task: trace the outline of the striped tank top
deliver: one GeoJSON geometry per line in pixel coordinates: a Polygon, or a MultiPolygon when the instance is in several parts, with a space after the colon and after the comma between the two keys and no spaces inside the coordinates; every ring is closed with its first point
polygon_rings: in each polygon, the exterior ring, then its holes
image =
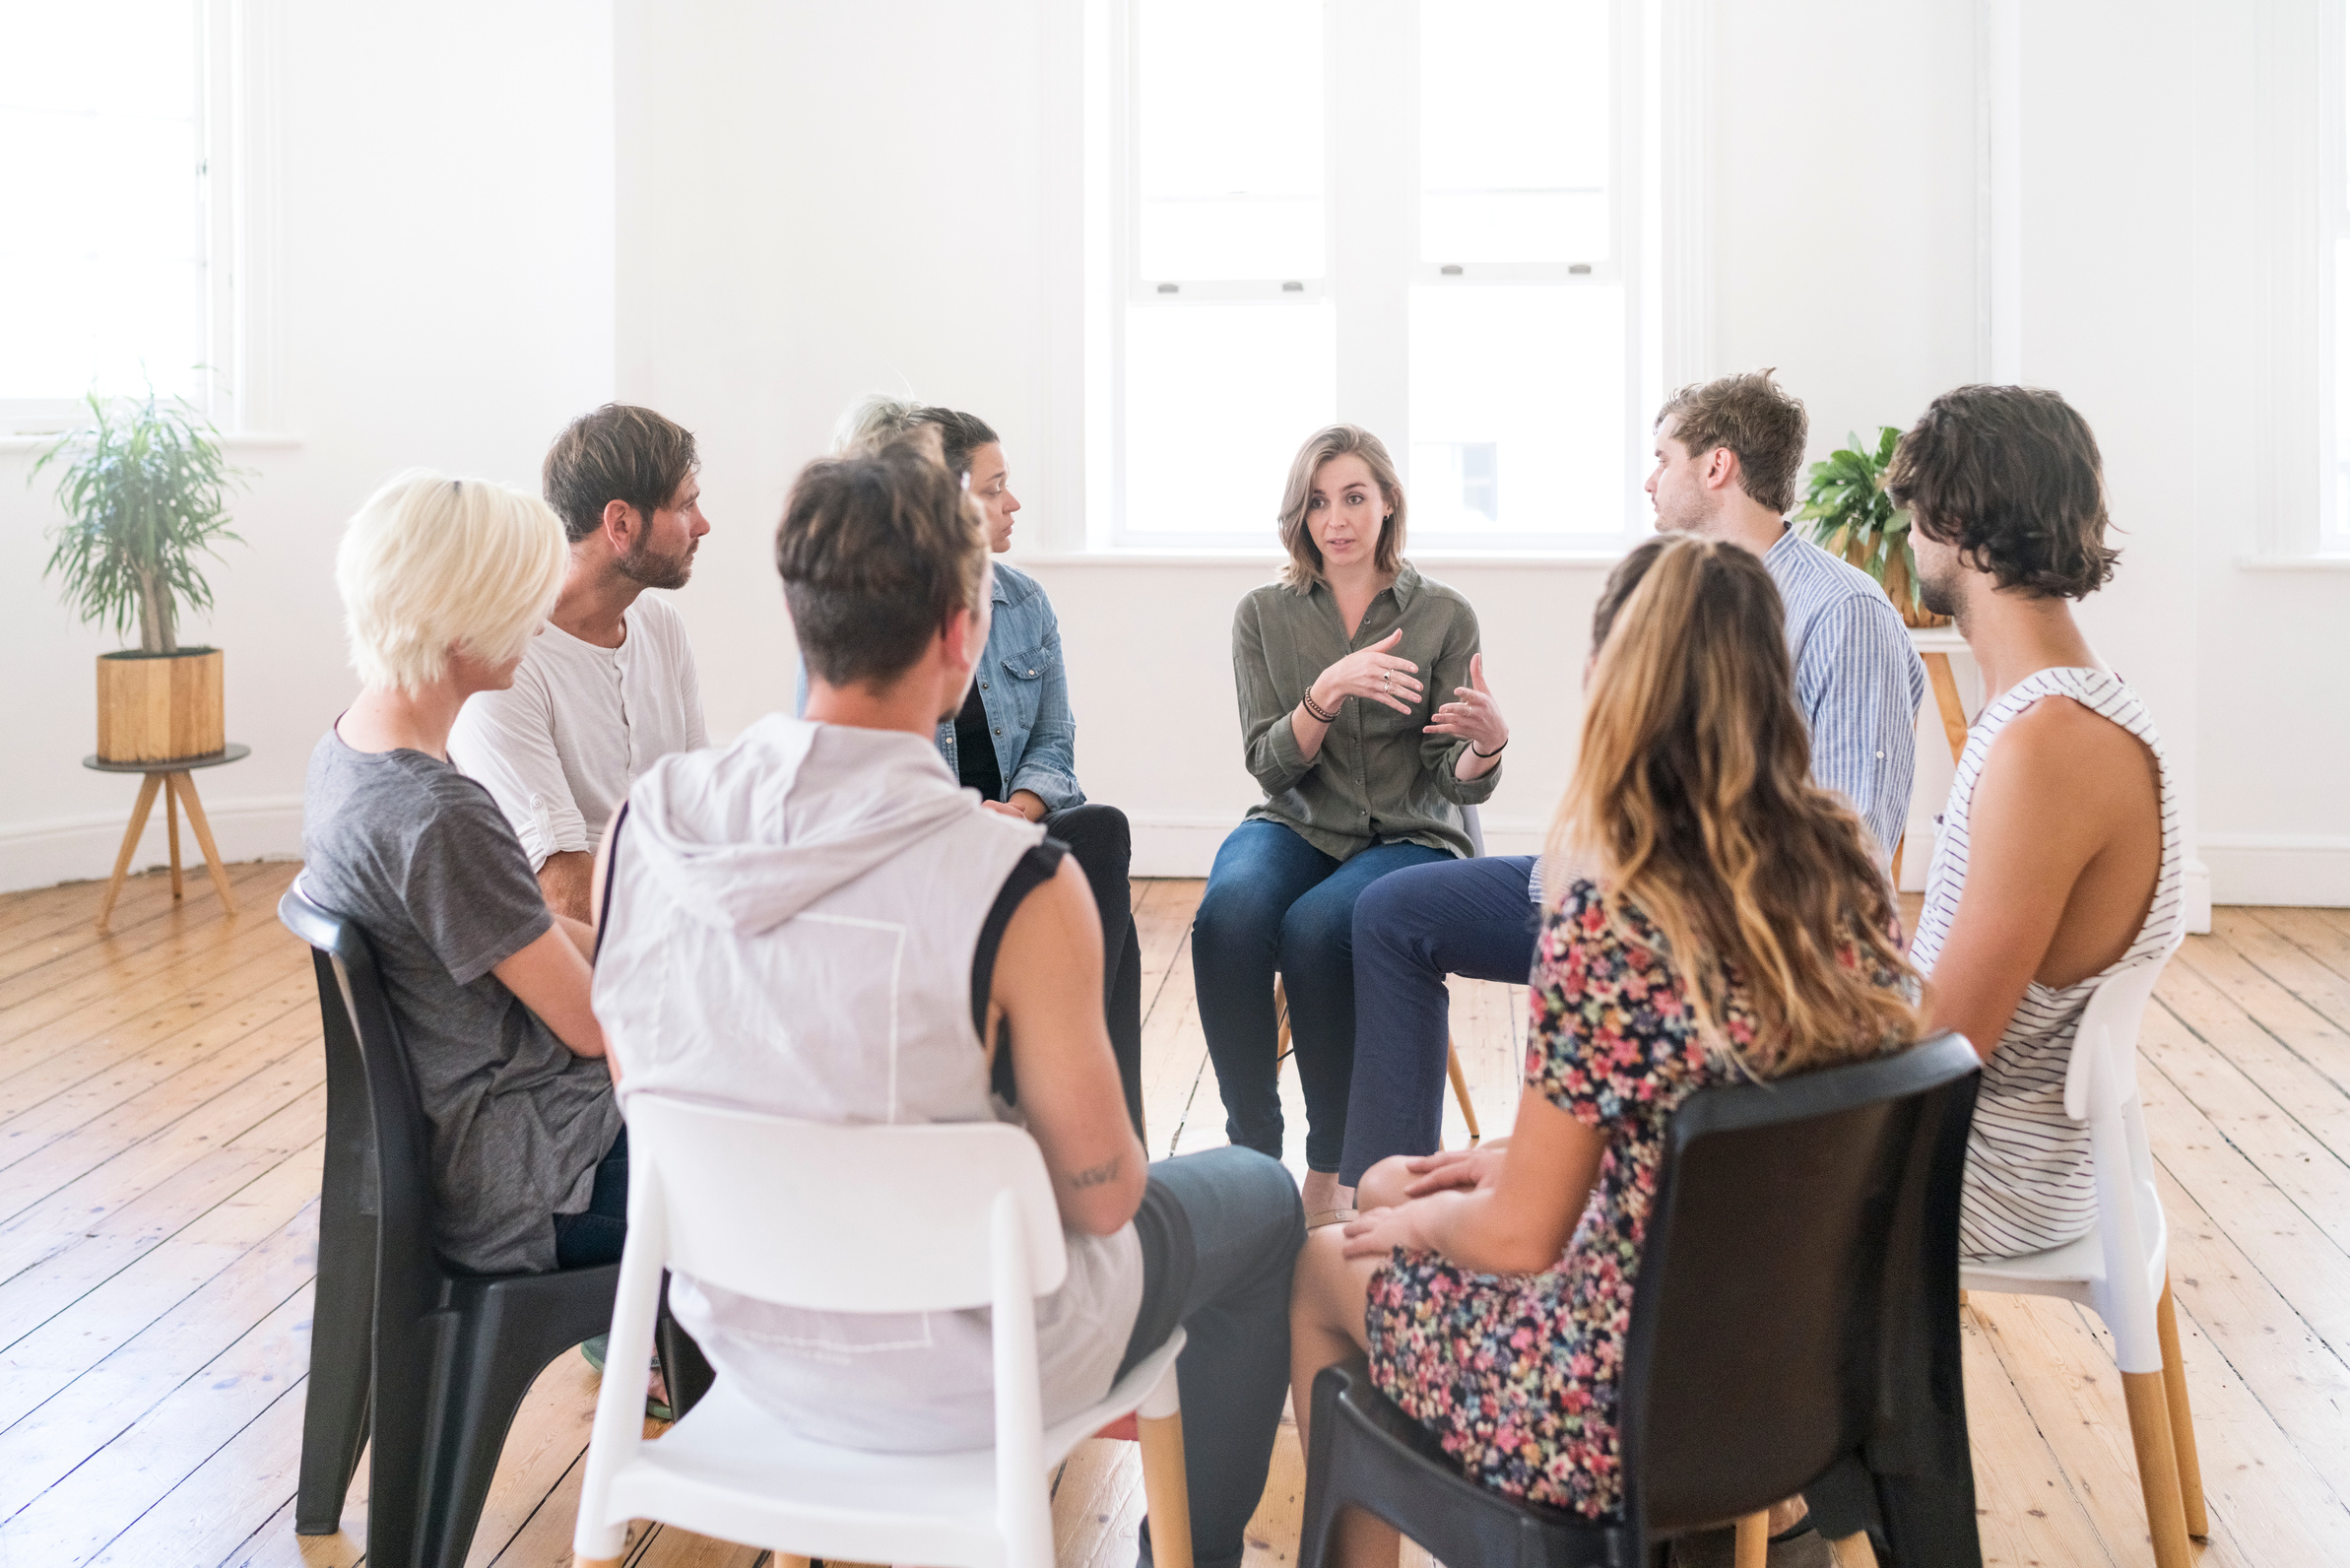
{"type": "Polygon", "coordinates": [[[2087,1003],[2099,984],[2124,968],[2160,961],[2179,935],[2183,918],[2183,846],[2177,795],[2159,737],[2141,700],[2109,672],[2060,666],[2036,672],[1988,707],[1972,728],[1951,788],[1911,957],[1929,977],[1959,905],[1968,867],[1970,801],[1994,740],[2007,723],[2044,696],[2063,695],[2129,732],[2148,749],[2157,763],[2162,841],[2159,879],[2144,922],[2124,955],[2096,973],[2060,990],[2030,982],[1983,1074],[1968,1150],[1961,1209],[1961,1256],[1976,1258],[2013,1257],[2060,1246],[2093,1229],[2097,1212],[2088,1127],[2067,1117],[2062,1100],[2071,1046],[2087,1003]]]}

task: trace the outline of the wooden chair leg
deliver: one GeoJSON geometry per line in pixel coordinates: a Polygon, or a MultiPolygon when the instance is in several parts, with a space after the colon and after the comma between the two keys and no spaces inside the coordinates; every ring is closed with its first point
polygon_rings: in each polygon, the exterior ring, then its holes
{"type": "Polygon", "coordinates": [[[1831,1549],[1837,1568],[1878,1568],[1878,1560],[1867,1533],[1863,1531],[1830,1542],[1831,1549]]]}
{"type": "Polygon", "coordinates": [[[1286,1061],[1292,1053],[1292,1035],[1288,1005],[1281,977],[1276,973],[1273,983],[1273,999],[1276,1012],[1276,1077],[1281,1063],[1286,1061]]]}
{"type": "Polygon", "coordinates": [[[1768,1555],[1769,1531],[1767,1511],[1759,1511],[1737,1519],[1734,1532],[1734,1568],[1765,1568],[1768,1555]]]}
{"type": "Polygon", "coordinates": [[[183,896],[177,802],[177,780],[181,775],[167,775],[164,780],[163,801],[166,817],[168,863],[172,900],[179,902],[183,896]]]}
{"type": "Polygon", "coordinates": [[[2176,1450],[2171,1435],[2164,1373],[2121,1373],[2157,1568],[2188,1568],[2192,1561],[2182,1499],[2176,1450]]]}
{"type": "Polygon", "coordinates": [[[232,914],[237,912],[229,881],[200,803],[191,776],[183,772],[175,775],[174,781],[199,846],[204,854],[213,883],[226,913],[232,914]]]}
{"type": "Polygon", "coordinates": [[[1158,1568],[1194,1568],[1181,1414],[1179,1409],[1165,1416],[1142,1415],[1138,1422],[1153,1559],[1158,1568]]]}
{"type": "Polygon", "coordinates": [[[1474,1147],[1481,1141],[1481,1132],[1464,1072],[1452,1040],[1448,1034],[1448,1054],[1447,1067],[1449,1079],[1469,1132],[1470,1147],[1474,1147]]]}
{"type": "Polygon", "coordinates": [[[2173,1294],[2168,1277],[2156,1310],[2168,1415],[2187,1535],[2198,1539],[2208,1537],[2208,1522],[2192,1421],[2185,1376],[2173,1294]]]}
{"type": "Polygon", "coordinates": [[[158,772],[145,775],[96,924],[98,933],[105,933],[131,860],[136,850],[163,776],[158,772]]]}

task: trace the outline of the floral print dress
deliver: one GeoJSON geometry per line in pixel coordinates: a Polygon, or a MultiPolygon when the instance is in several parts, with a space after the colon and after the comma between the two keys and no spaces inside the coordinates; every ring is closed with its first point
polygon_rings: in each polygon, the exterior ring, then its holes
{"type": "MultiPolygon", "coordinates": [[[[1398,1252],[1371,1278],[1366,1316],[1372,1380],[1399,1406],[1433,1432],[1471,1477],[1499,1491],[1601,1519],[1621,1512],[1622,1480],[1616,1426],[1618,1382],[1647,1220],[1655,1198],[1669,1117],[1690,1092],[1731,1077],[1703,1044],[1676,973],[1662,954],[1663,942],[1637,908],[1622,905],[1612,918],[1592,882],[1579,880],[1543,921],[1531,983],[1527,1087],[1604,1135],[1607,1143],[1587,1208],[1563,1257],[1547,1272],[1517,1276],[1469,1273],[1430,1253],[1398,1252]]],[[[1725,1033],[1741,1050],[1753,1040],[1755,1017],[1733,986],[1721,1011],[1725,1033]]]]}

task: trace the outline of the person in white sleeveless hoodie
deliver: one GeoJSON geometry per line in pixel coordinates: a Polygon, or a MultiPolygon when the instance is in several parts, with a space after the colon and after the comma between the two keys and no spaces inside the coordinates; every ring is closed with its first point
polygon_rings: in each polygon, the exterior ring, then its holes
{"type": "MultiPolygon", "coordinates": [[[[1279,1164],[1246,1149],[1219,1149],[1149,1165],[1129,1121],[1103,1013],[1101,929],[1082,871],[1037,824],[984,810],[940,756],[935,727],[960,707],[988,636],[987,540],[954,476],[909,445],[811,464],[796,481],[777,536],[777,562],[811,683],[806,719],[771,714],[729,747],[663,757],[636,782],[604,844],[596,879],[604,911],[594,1000],[620,1070],[622,1103],[649,1091],[844,1125],[1017,1119],[1039,1142],[1067,1228],[1068,1282],[1038,1305],[1037,1337],[1048,1423],[1102,1398],[1118,1374],[1182,1323],[1190,1338],[1179,1363],[1196,1559],[1206,1568],[1238,1565],[1283,1406],[1289,1283],[1304,1221],[1295,1187],[1279,1164]]],[[[721,1377],[811,1437],[882,1452],[983,1447],[993,1437],[990,1328],[985,1310],[914,1317],[807,1313],[743,1298],[678,1276],[670,1302],[721,1377]]]]}
{"type": "Polygon", "coordinates": [[[1966,386],[1937,397],[1896,449],[1887,492],[1911,511],[1922,600],[1936,613],[1953,615],[1982,670],[1986,695],[1951,787],[1911,958],[1927,976],[1930,1027],[1961,1031],[1985,1060],[1962,1195],[1961,1254],[2011,1258],[2060,1245],[2090,1231],[2097,1215],[2087,1128],[2064,1115],[2063,1088],[2073,1037],[2093,990],[2122,968],[2161,961],[2182,931],[2182,840],[2176,786],[2147,707],[2094,653],[2069,606],[2108,582],[2120,554],[2103,542],[2108,523],[2099,451],[2086,422],[2055,392],[2011,386],[1966,386]]]}

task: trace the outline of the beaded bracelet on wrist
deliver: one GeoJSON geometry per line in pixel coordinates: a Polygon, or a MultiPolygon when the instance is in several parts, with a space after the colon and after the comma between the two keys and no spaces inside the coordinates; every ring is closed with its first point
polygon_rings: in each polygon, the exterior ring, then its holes
{"type": "Polygon", "coordinates": [[[1302,704],[1310,716],[1326,725],[1335,723],[1338,715],[1337,709],[1325,710],[1315,700],[1310,686],[1302,698],[1302,704]]]}

